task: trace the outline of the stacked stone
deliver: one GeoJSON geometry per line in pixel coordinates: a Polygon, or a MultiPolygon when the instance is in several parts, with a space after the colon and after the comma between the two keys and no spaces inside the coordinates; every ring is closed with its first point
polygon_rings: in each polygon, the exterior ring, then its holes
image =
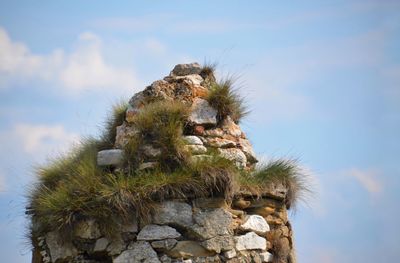
{"type": "MultiPolygon", "coordinates": [[[[233,161],[238,167],[242,168],[251,169],[257,161],[253,148],[243,132],[240,128],[229,116],[218,123],[216,109],[212,108],[206,100],[209,90],[210,83],[215,79],[211,72],[207,75],[202,74],[202,69],[198,63],[180,64],[175,67],[170,74],[162,80],[158,80],[154,82],[144,90],[136,94],[130,99],[128,108],[126,112],[126,120],[121,126],[117,127],[115,145],[115,149],[101,151],[98,156],[98,165],[118,165],[122,160],[124,146],[128,143],[130,138],[135,135],[136,131],[134,121],[136,116],[147,104],[157,100],[174,101],[180,101],[190,107],[190,114],[187,121],[192,128],[187,130],[183,140],[187,143],[186,148],[191,151],[193,160],[197,160],[203,158],[207,158],[207,153],[211,148],[217,150],[221,156],[233,161]]],[[[151,160],[162,152],[151,145],[146,145],[144,154],[148,161],[142,164],[138,169],[146,169],[158,165],[151,160]]]]}
{"type": "Polygon", "coordinates": [[[287,217],[287,212],[281,202],[268,198],[256,200],[252,198],[237,197],[230,206],[221,198],[202,198],[189,201],[173,200],[162,202],[146,222],[134,218],[128,224],[120,226],[120,230],[115,233],[112,239],[106,238],[101,232],[98,223],[93,220],[80,221],[74,228],[72,241],[66,241],[56,232],[51,232],[39,238],[41,253],[45,255],[41,262],[76,262],[87,263],[102,262],[125,263],[147,262],[156,263],[176,263],[180,262],[193,263],[220,262],[271,262],[276,257],[274,262],[294,262],[291,240],[292,233],[287,217]]]}
{"type": "MultiPolygon", "coordinates": [[[[161,202],[147,220],[140,220],[134,217],[128,224],[119,225],[111,238],[102,233],[98,222],[91,220],[80,221],[74,226],[71,239],[64,239],[56,230],[38,238],[34,253],[33,263],[78,263],[93,263],[97,262],[130,263],[142,262],[151,263],[171,263],[184,262],[188,263],[223,262],[237,263],[242,262],[266,262],[291,263],[295,262],[291,226],[288,220],[287,211],[284,201],[288,190],[281,185],[274,185],[268,194],[260,198],[245,192],[237,193],[230,205],[222,198],[201,198],[186,200],[172,200],[161,202]]],[[[155,100],[180,101],[187,104],[191,109],[188,121],[192,128],[184,135],[185,147],[192,152],[192,159],[208,158],[207,154],[211,148],[215,149],[224,157],[233,161],[239,168],[252,169],[257,160],[251,145],[240,128],[229,116],[223,120],[217,121],[217,113],[206,100],[210,84],[215,80],[213,75],[204,75],[198,63],[176,65],[170,75],[153,83],[143,91],[134,95],[129,103],[124,123],[117,128],[115,148],[98,152],[98,165],[110,165],[118,167],[122,164],[123,149],[131,137],[135,135],[134,117],[147,104],[155,100]]],[[[144,151],[147,159],[138,169],[147,169],[157,165],[151,160],[162,152],[149,144],[144,151]]]]}

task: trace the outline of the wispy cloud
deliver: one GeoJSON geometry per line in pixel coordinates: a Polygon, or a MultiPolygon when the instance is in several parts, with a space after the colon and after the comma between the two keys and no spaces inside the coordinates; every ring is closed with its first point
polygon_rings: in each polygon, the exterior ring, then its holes
{"type": "Polygon", "coordinates": [[[0,27],[0,88],[7,88],[10,82],[19,81],[26,81],[37,80],[49,82],[53,82],[59,86],[63,87],[66,92],[73,94],[78,94],[84,90],[92,90],[106,88],[113,88],[119,90],[126,90],[131,89],[139,82],[134,71],[130,68],[126,68],[116,67],[107,63],[102,52],[102,43],[100,38],[94,34],[89,32],[82,33],[79,37],[72,51],[68,53],[62,49],[57,49],[46,55],[39,55],[32,53],[26,44],[13,41],[4,29],[0,27]]]}
{"type": "Polygon", "coordinates": [[[379,174],[377,171],[371,170],[362,170],[354,168],[347,172],[347,175],[352,177],[356,179],[359,184],[371,195],[375,195],[379,194],[383,191],[384,187],[383,183],[379,178],[379,174]]]}
{"type": "Polygon", "coordinates": [[[78,135],[72,132],[68,132],[62,125],[37,125],[20,123],[22,124],[16,124],[12,132],[14,135],[15,139],[19,141],[23,145],[21,145],[24,152],[33,155],[40,155],[45,154],[49,152],[61,151],[65,150],[69,148],[72,143],[77,143],[79,139],[78,135]]]}

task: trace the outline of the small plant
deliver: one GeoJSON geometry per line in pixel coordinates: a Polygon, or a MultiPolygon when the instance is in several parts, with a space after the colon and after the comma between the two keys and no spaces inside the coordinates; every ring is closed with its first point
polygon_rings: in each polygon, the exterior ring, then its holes
{"type": "Polygon", "coordinates": [[[150,145],[155,148],[160,150],[161,154],[153,161],[158,161],[161,167],[171,171],[183,163],[186,157],[186,153],[182,150],[184,143],[182,140],[183,129],[188,115],[188,108],[183,104],[178,102],[162,101],[158,101],[146,105],[135,117],[133,124],[137,131],[136,135],[131,138],[125,149],[127,160],[131,167],[136,168],[144,160],[142,160],[146,146],[150,145]]]}
{"type": "Polygon", "coordinates": [[[249,112],[244,102],[244,98],[240,96],[237,90],[233,88],[233,78],[228,78],[222,81],[214,83],[211,87],[207,99],[211,106],[217,110],[217,117],[220,122],[228,116],[230,116],[234,122],[238,123],[242,118],[246,116],[249,112]]]}
{"type": "Polygon", "coordinates": [[[265,192],[269,193],[270,188],[280,184],[288,190],[285,198],[286,207],[289,209],[295,206],[298,201],[305,200],[306,197],[311,191],[307,177],[301,170],[297,164],[297,162],[293,160],[274,160],[256,170],[255,172],[242,174],[241,181],[242,187],[260,195],[261,195],[265,192]]]}
{"type": "Polygon", "coordinates": [[[200,74],[203,78],[203,79],[207,80],[207,79],[211,81],[211,82],[215,82],[215,72],[217,65],[217,63],[204,62],[202,67],[201,70],[200,74]]]}
{"type": "Polygon", "coordinates": [[[128,107],[128,103],[123,101],[121,101],[113,106],[111,114],[110,114],[105,123],[104,131],[102,135],[101,136],[99,143],[99,148],[102,149],[108,149],[113,147],[115,142],[116,134],[116,127],[122,125],[125,119],[125,117],[126,111],[128,107]]]}

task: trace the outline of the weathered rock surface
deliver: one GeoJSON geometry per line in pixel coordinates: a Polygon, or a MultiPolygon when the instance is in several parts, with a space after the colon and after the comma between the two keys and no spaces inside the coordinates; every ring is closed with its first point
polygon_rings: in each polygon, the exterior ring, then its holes
{"type": "Polygon", "coordinates": [[[241,230],[247,231],[251,231],[255,232],[259,234],[264,234],[268,231],[270,230],[269,226],[267,222],[262,216],[258,215],[251,215],[247,217],[245,221],[240,227],[241,230]]]}
{"type": "Polygon", "coordinates": [[[216,117],[217,115],[217,111],[209,105],[209,103],[205,100],[200,98],[196,98],[193,102],[191,109],[191,113],[188,119],[191,122],[198,125],[216,125],[217,121],[216,117]]]}
{"type": "Polygon", "coordinates": [[[267,246],[267,242],[265,238],[259,236],[255,233],[254,232],[250,232],[244,235],[235,237],[236,245],[236,250],[251,250],[258,249],[265,250],[267,246]]]}
{"type": "Polygon", "coordinates": [[[232,236],[228,235],[224,236],[217,236],[213,238],[206,240],[201,243],[202,246],[208,250],[218,253],[222,252],[220,251],[225,251],[233,249],[235,244],[234,245],[234,240],[232,236]]]}
{"type": "Polygon", "coordinates": [[[151,246],[156,249],[166,250],[170,250],[171,249],[177,244],[177,240],[175,239],[167,239],[163,240],[155,241],[151,242],[151,246]]]}
{"type": "Polygon", "coordinates": [[[153,249],[148,242],[140,241],[139,241],[129,245],[128,250],[126,250],[113,260],[113,263],[136,263],[140,262],[145,263],[158,263],[160,262],[157,256],[157,254],[153,249]]]}
{"type": "Polygon", "coordinates": [[[234,162],[237,167],[242,168],[246,167],[247,159],[245,155],[241,150],[234,148],[228,148],[226,149],[218,149],[219,152],[221,156],[233,162],[234,162]]]}
{"type": "Polygon", "coordinates": [[[165,224],[172,225],[176,225],[182,227],[187,227],[193,225],[192,212],[192,207],[188,204],[184,202],[174,201],[167,201],[162,203],[158,207],[157,212],[153,216],[153,223],[162,225],[165,224]]]}
{"type": "Polygon", "coordinates": [[[97,164],[100,166],[114,165],[118,165],[122,163],[123,159],[123,151],[119,149],[111,149],[107,150],[103,150],[98,152],[97,157],[97,164]]]}
{"type": "Polygon", "coordinates": [[[150,225],[146,225],[139,233],[137,237],[137,240],[154,240],[171,239],[178,238],[182,235],[180,233],[176,231],[177,230],[173,228],[168,226],[150,225]]]}
{"type": "Polygon", "coordinates": [[[70,243],[69,242],[65,242],[62,240],[60,240],[60,237],[57,232],[48,232],[46,236],[46,243],[49,249],[52,262],[56,262],[59,260],[67,260],[77,255],[78,253],[77,249],[70,243]]]}
{"type": "Polygon", "coordinates": [[[202,145],[185,145],[184,147],[185,149],[193,154],[203,154],[207,152],[207,148],[202,145]]]}
{"type": "Polygon", "coordinates": [[[179,64],[175,66],[171,73],[172,76],[182,76],[194,74],[200,74],[201,72],[201,66],[197,63],[191,63],[189,64],[179,64]]]}
{"type": "Polygon", "coordinates": [[[193,233],[199,238],[203,240],[209,239],[214,237],[218,235],[228,235],[232,233],[231,229],[229,228],[232,221],[232,215],[225,210],[221,208],[215,209],[202,209],[194,213],[193,217],[194,217],[195,224],[190,228],[193,233]]]}
{"type": "Polygon", "coordinates": [[[264,253],[260,253],[260,258],[262,262],[273,262],[273,255],[271,253],[267,252],[262,252],[264,253]]]}
{"type": "Polygon", "coordinates": [[[104,238],[101,238],[97,240],[96,241],[93,251],[96,252],[101,252],[106,251],[106,249],[110,242],[109,241],[107,238],[103,237],[104,238]]]}
{"type": "Polygon", "coordinates": [[[191,135],[189,136],[184,136],[183,138],[185,142],[189,145],[203,145],[203,143],[199,137],[197,136],[191,135]]]}
{"type": "Polygon", "coordinates": [[[197,242],[195,241],[179,241],[175,247],[171,250],[166,253],[171,257],[176,258],[181,258],[186,259],[192,257],[205,257],[210,256],[216,254],[212,252],[207,250],[197,242]]]}

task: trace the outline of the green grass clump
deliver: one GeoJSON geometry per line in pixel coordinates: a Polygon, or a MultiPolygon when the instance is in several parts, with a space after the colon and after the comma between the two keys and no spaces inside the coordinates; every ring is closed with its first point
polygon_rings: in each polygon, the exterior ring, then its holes
{"type": "Polygon", "coordinates": [[[208,80],[212,82],[215,82],[215,73],[217,65],[217,63],[204,62],[202,67],[201,70],[200,75],[204,78],[202,79],[208,80]]]}
{"type": "Polygon", "coordinates": [[[126,111],[128,107],[128,103],[124,101],[121,101],[113,106],[111,113],[105,122],[104,131],[99,141],[99,145],[100,149],[108,149],[113,147],[115,142],[116,134],[116,127],[122,125],[125,119],[125,117],[126,111]]]}
{"type": "Polygon", "coordinates": [[[207,99],[211,106],[217,110],[217,117],[220,122],[228,116],[229,116],[237,123],[244,117],[249,113],[246,106],[244,102],[244,98],[240,96],[237,90],[233,88],[233,81],[231,77],[222,81],[213,83],[210,89],[207,99]]]}
{"type": "Polygon", "coordinates": [[[137,168],[139,164],[143,162],[143,157],[144,147],[148,145],[161,150],[161,154],[154,161],[158,161],[160,165],[164,170],[171,171],[183,164],[187,157],[187,153],[183,149],[184,142],[182,140],[183,129],[188,115],[188,107],[179,102],[163,101],[158,101],[146,105],[135,117],[133,124],[137,131],[136,135],[131,138],[128,144],[125,148],[127,164],[134,169],[137,168]]]}
{"type": "Polygon", "coordinates": [[[288,209],[295,206],[298,201],[305,201],[306,196],[311,192],[311,189],[306,175],[301,170],[296,161],[292,160],[286,160],[282,159],[278,160],[272,161],[262,166],[252,173],[242,173],[240,181],[242,188],[259,195],[263,195],[263,193],[267,193],[276,185],[281,184],[288,190],[285,198],[285,204],[288,209]]]}

